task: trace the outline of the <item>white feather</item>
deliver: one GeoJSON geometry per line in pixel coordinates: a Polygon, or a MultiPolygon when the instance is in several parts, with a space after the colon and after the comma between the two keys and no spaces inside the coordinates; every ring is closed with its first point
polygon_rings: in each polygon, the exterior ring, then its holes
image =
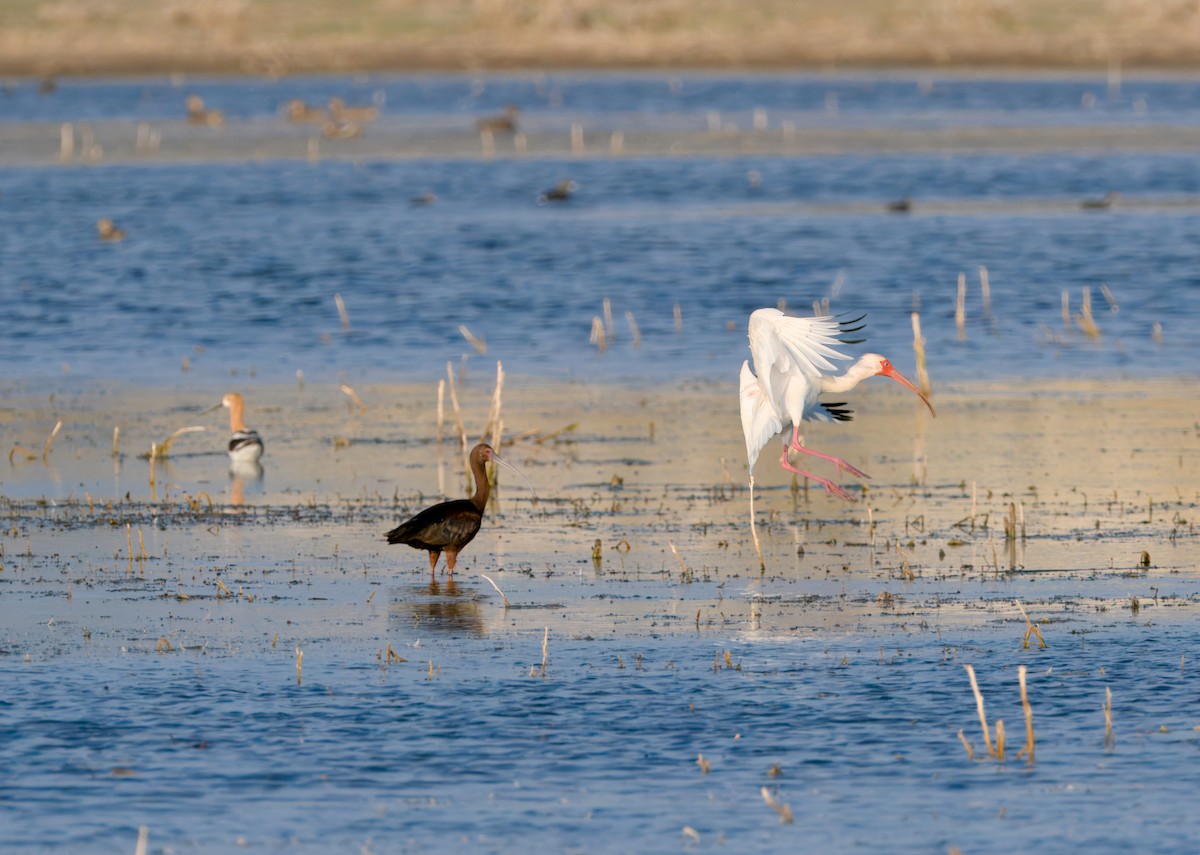
{"type": "Polygon", "coordinates": [[[771,438],[782,430],[782,419],[774,404],[764,393],[757,378],[751,370],[748,362],[744,361],[741,371],[740,394],[740,409],[750,471],[752,472],[758,456],[762,449],[771,438]]]}

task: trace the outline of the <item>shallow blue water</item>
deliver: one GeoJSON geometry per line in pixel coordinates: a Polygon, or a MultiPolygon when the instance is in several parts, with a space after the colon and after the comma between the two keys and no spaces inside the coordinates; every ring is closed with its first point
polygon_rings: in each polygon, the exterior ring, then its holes
{"type": "Polygon", "coordinates": [[[793,851],[814,846],[841,851],[1012,851],[1018,848],[1107,852],[1187,850],[1200,829],[1187,800],[1199,781],[1187,756],[1195,755],[1194,673],[1180,673],[1179,656],[1196,648],[1194,630],[1117,621],[1084,637],[1055,632],[1049,651],[1020,651],[1011,634],[927,630],[885,637],[726,639],[651,636],[612,642],[554,638],[547,678],[527,674],[540,659],[541,634],[469,640],[428,637],[415,662],[380,669],[368,651],[308,643],[303,685],[295,685],[289,649],[252,656],[191,653],[82,662],[80,668],[0,662],[0,760],[20,777],[0,779],[0,819],[7,851],[131,849],[139,824],[174,851],[225,852],[239,841],[257,851],[462,851],[665,851],[688,844],[683,827],[695,829],[702,849],[793,851]],[[963,661],[975,664],[991,718],[1008,721],[1009,762],[969,761],[955,734],[960,729],[983,752],[963,661]],[[1035,766],[1011,756],[1024,742],[1015,665],[1026,663],[1038,742],[1035,766]],[[1115,749],[1105,750],[1102,708],[1105,686],[1114,686],[1115,749]],[[760,798],[763,785],[791,808],[796,822],[784,826],[760,798]],[[738,670],[712,668],[713,657],[727,648],[738,670]],[[698,754],[712,763],[706,776],[696,764],[698,754]],[[424,660],[438,663],[431,680],[424,660]]]}
{"type": "Polygon", "coordinates": [[[832,310],[868,314],[867,344],[911,368],[910,310],[919,302],[934,378],[1187,373],[1200,355],[1200,206],[1136,203],[1200,192],[1200,174],[1187,154],[873,156],[563,161],[207,164],[0,170],[0,283],[7,305],[0,317],[0,372],[11,377],[59,377],[66,362],[75,376],[131,377],[150,384],[176,381],[186,356],[198,380],[217,381],[234,369],[270,380],[288,380],[299,368],[313,381],[425,379],[472,349],[457,331],[461,323],[489,344],[484,364],[500,358],[511,372],[649,383],[678,377],[732,378],[746,353],[744,328],[749,311],[784,300],[800,313],[836,288],[832,310]],[[1060,336],[1062,290],[1076,313],[1087,287],[1103,337],[1091,344],[1078,332],[1060,336]],[[587,341],[604,298],[611,299],[617,337],[603,357],[587,341]],[[883,202],[905,195],[957,205],[957,209],[904,216],[883,213],[883,202]],[[566,206],[538,205],[536,194],[569,174],[581,187],[566,206]],[[954,305],[958,272],[968,273],[967,342],[956,341],[954,305]],[[1129,204],[1109,211],[1071,210],[1070,203],[1113,189],[1129,204]],[[94,221],[103,215],[114,218],[130,235],[119,245],[96,241],[94,221]],[[990,273],[992,319],[984,318],[977,270],[983,264],[990,273]],[[352,329],[342,332],[333,295],[344,299],[352,329]],[[433,206],[413,206],[409,198],[432,190],[439,198],[433,206]],[[642,337],[636,350],[624,313],[631,312],[642,337]],[[1098,289],[1108,286],[1120,311],[1112,312],[1098,289]],[[748,185],[749,170],[762,174],[761,189],[748,185]],[[674,330],[674,305],[680,305],[683,332],[674,330]],[[1155,322],[1163,324],[1163,343],[1151,339],[1155,322]]]}

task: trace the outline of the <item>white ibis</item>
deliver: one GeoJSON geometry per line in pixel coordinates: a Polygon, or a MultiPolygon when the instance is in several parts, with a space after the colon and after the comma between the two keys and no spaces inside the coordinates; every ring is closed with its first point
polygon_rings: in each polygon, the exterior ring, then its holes
{"type": "Polygon", "coordinates": [[[249,464],[256,463],[262,455],[264,450],[263,442],[257,431],[248,429],[244,420],[244,399],[240,394],[231,392],[223,397],[221,406],[230,409],[230,425],[231,435],[228,447],[228,453],[232,464],[249,464]]]}
{"type": "Polygon", "coordinates": [[[519,471],[496,455],[488,444],[480,443],[471,450],[469,461],[476,488],[472,498],[443,502],[425,509],[386,534],[389,544],[401,543],[429,552],[431,576],[435,576],[435,570],[440,554],[445,551],[449,576],[453,576],[458,553],[472,540],[479,531],[490,494],[490,488],[485,466],[491,459],[524,479],[519,471]]]}
{"type": "Polygon", "coordinates": [[[936,416],[935,411],[925,395],[880,355],[868,352],[839,374],[832,361],[851,358],[835,349],[838,344],[856,344],[862,341],[841,337],[863,328],[855,325],[863,318],[841,321],[829,316],[805,318],[787,316],[775,308],[754,310],[749,319],[749,340],[755,371],[744,361],[741,371],[740,407],[753,489],[753,468],[759,454],[770,438],[791,425],[790,439],[786,439],[780,463],[784,468],[822,484],[826,490],[848,500],[851,496],[831,481],[798,468],[788,460],[792,450],[831,462],[840,470],[859,478],[870,477],[844,460],[805,448],[799,430],[802,421],[849,421],[852,415],[843,402],[821,402],[818,396],[846,392],[871,376],[887,376],[915,392],[936,416]]]}

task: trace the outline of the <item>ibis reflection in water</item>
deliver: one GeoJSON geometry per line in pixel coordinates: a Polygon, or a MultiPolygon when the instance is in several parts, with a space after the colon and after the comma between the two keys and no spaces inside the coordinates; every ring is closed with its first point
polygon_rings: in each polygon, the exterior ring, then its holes
{"type": "Polygon", "coordinates": [[[520,472],[497,456],[489,444],[480,443],[471,450],[469,461],[476,488],[472,498],[447,501],[427,508],[386,534],[389,544],[401,543],[429,552],[431,575],[435,575],[436,566],[440,555],[445,552],[449,575],[453,575],[458,553],[478,534],[490,494],[490,486],[486,471],[486,463],[491,460],[509,469],[524,480],[520,472]]]}

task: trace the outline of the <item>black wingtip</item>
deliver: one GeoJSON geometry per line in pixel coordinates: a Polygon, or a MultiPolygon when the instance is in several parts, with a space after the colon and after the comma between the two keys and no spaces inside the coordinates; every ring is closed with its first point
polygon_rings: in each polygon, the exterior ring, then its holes
{"type": "Polygon", "coordinates": [[[865,339],[838,339],[842,344],[852,345],[864,343],[867,340],[865,339]]]}

